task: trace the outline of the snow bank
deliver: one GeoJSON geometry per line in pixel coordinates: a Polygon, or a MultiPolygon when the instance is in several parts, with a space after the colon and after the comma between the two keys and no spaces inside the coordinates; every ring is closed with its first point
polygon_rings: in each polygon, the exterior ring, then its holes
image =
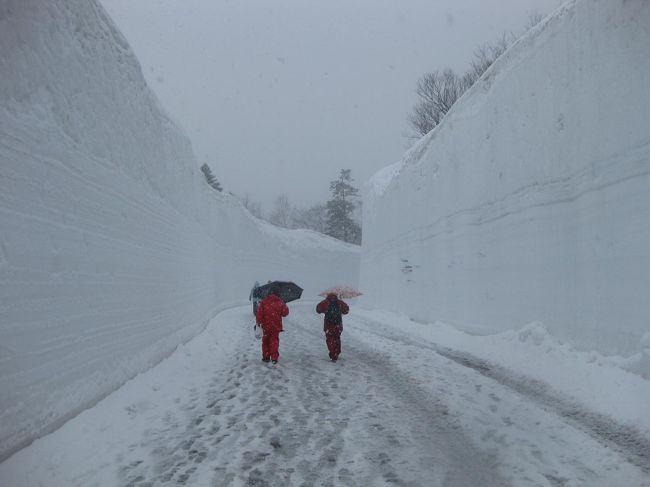
{"type": "Polygon", "coordinates": [[[333,282],[346,281],[357,284],[359,249],[303,232],[274,231],[248,214],[237,200],[208,188],[194,160],[189,141],[165,113],[143,79],[139,65],[127,43],[95,0],[7,0],[0,2],[0,174],[0,432],[0,459],[60,424],[171,352],[178,344],[199,332],[216,310],[246,300],[254,280],[295,279],[305,288],[305,297],[313,296],[333,282]]]}
{"type": "Polygon", "coordinates": [[[650,29],[650,3],[642,0],[587,0],[567,3],[511,48],[456,105],[441,125],[426,136],[406,155],[394,177],[386,182],[384,173],[368,187],[364,203],[364,231],[361,278],[364,306],[376,305],[403,312],[423,321],[439,320],[484,334],[516,328],[533,321],[541,321],[555,337],[583,350],[593,349],[610,354],[638,353],[640,339],[650,328],[650,218],[650,29]]]}
{"type": "Polygon", "coordinates": [[[480,368],[484,367],[491,371],[493,377],[503,379],[512,386],[525,384],[529,392],[535,390],[550,397],[561,398],[588,414],[596,414],[634,428],[644,435],[650,434],[650,418],[646,411],[650,396],[650,383],[638,375],[622,369],[618,357],[607,357],[594,351],[580,352],[550,334],[544,324],[537,322],[527,324],[520,328],[486,336],[479,336],[466,333],[453,326],[441,322],[429,323],[414,322],[402,313],[356,309],[354,314],[369,320],[377,328],[380,323],[390,328],[396,328],[412,337],[419,344],[429,344],[444,356],[456,358],[480,368]]]}

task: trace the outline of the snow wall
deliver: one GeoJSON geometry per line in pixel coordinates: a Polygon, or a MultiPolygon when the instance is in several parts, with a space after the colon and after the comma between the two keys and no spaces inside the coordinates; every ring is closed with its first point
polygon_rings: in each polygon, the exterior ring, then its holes
{"type": "Polygon", "coordinates": [[[476,333],[493,333],[540,320],[554,336],[579,348],[624,355],[638,350],[641,337],[650,330],[650,52],[650,3],[646,0],[585,0],[567,3],[506,52],[471,90],[454,106],[441,125],[420,140],[400,162],[377,173],[366,186],[360,288],[365,292],[362,305],[388,308],[427,322],[441,320],[476,333]]]}
{"type": "Polygon", "coordinates": [[[358,284],[359,249],[310,232],[278,230],[251,217],[236,199],[208,188],[193,156],[188,139],[168,117],[146,85],[138,63],[124,38],[95,0],[0,0],[0,289],[0,460],[53,428],[170,353],[180,343],[197,334],[216,311],[231,304],[244,304],[254,280],[295,279],[305,288],[303,298],[314,297],[322,289],[341,282],[358,284]]]}

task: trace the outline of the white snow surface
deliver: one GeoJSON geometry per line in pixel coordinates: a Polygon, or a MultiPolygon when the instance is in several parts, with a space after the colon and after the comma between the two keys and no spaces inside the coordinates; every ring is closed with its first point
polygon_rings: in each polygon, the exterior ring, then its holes
{"type": "Polygon", "coordinates": [[[650,431],[648,416],[641,414],[650,399],[650,384],[631,373],[585,361],[561,348],[551,352],[557,363],[549,363],[546,347],[522,336],[468,337],[449,326],[414,323],[404,316],[353,307],[344,321],[341,356],[336,364],[328,360],[322,329],[322,316],[315,315],[314,303],[292,303],[280,340],[280,361],[274,365],[260,362],[260,342],[253,337],[250,307],[233,308],[219,314],[199,336],[177,349],[171,357],[134,379],[93,407],[0,464],[0,484],[9,487],[167,486],[326,485],[366,487],[392,485],[440,487],[487,486],[650,487],[650,439],[638,431],[650,431]],[[552,378],[565,367],[578,373],[566,374],[566,391],[550,388],[523,373],[552,378]],[[591,391],[580,381],[592,379],[610,393],[591,391]],[[620,421],[609,414],[625,415],[635,409],[636,422],[620,421]],[[598,399],[600,412],[584,404],[589,397],[598,399]],[[614,394],[625,394],[635,401],[622,405],[614,394]],[[503,367],[518,364],[517,371],[503,367]]]}
{"type": "Polygon", "coordinates": [[[0,0],[0,303],[0,478],[0,487],[241,486],[245,485],[495,487],[650,487],[650,333],[648,326],[648,153],[650,3],[639,0],[569,2],[499,60],[482,81],[461,100],[443,124],[370,182],[365,207],[362,283],[358,283],[360,250],[308,231],[284,231],[252,218],[233,197],[209,189],[193,158],[189,142],[153,97],[127,44],[94,0],[0,0]],[[277,365],[261,363],[248,296],[253,281],[293,279],[305,288],[302,300],[290,303],[277,365]],[[320,317],[314,311],[318,292],[334,285],[358,286],[363,293],[344,320],[342,356],[336,364],[328,361],[320,317]]]}
{"type": "Polygon", "coordinates": [[[567,2],[497,60],[477,84],[462,97],[439,126],[420,140],[390,172],[394,175],[388,182],[384,171],[367,185],[364,203],[364,232],[360,283],[364,306],[397,310],[421,321],[440,321],[481,334],[518,329],[531,322],[541,322],[554,337],[581,350],[628,357],[625,367],[649,377],[648,358],[642,339],[650,330],[650,43],[650,3],[646,0],[580,0],[567,2]]]}
{"type": "Polygon", "coordinates": [[[360,249],[308,231],[277,231],[249,215],[237,200],[208,187],[194,159],[188,139],[169,118],[143,80],[140,67],[128,45],[96,0],[1,0],[0,9],[0,259],[0,460],[99,400],[139,372],[147,369],[202,330],[219,309],[247,301],[253,281],[294,280],[303,287],[305,298],[339,282],[357,285],[360,249]]]}

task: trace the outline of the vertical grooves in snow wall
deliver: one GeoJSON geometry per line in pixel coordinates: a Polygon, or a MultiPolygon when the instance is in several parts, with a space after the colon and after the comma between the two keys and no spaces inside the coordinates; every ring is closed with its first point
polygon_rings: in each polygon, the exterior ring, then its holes
{"type": "Polygon", "coordinates": [[[146,85],[130,47],[95,0],[0,0],[0,259],[0,460],[43,433],[47,432],[171,352],[180,343],[197,333],[218,308],[247,299],[250,286],[255,280],[313,275],[312,282],[302,282],[307,295],[340,280],[357,283],[359,249],[305,234],[275,231],[254,219],[232,197],[215,192],[206,185],[191,152],[190,143],[163,111],[146,85]]]}
{"type": "Polygon", "coordinates": [[[424,321],[440,320],[480,332],[497,332],[541,320],[555,336],[580,348],[620,354],[634,353],[650,325],[650,27],[650,2],[643,0],[580,0],[568,2],[504,54],[450,111],[443,123],[422,139],[400,162],[378,173],[369,184],[364,205],[364,234],[360,284],[364,292],[364,305],[382,305],[424,321]]]}

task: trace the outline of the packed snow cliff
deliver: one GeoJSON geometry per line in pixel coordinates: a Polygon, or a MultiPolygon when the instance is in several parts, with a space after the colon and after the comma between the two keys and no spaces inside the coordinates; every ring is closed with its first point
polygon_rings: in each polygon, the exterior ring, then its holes
{"type": "Polygon", "coordinates": [[[0,262],[0,459],[56,426],[170,353],[180,343],[197,334],[218,309],[246,301],[253,282],[280,279],[296,280],[305,290],[302,297],[316,299],[318,291],[338,282],[357,284],[359,249],[306,231],[278,231],[250,216],[238,201],[207,186],[195,160],[188,140],[169,118],[143,80],[139,65],[125,40],[95,0],[3,0],[0,5],[0,262]]]}
{"type": "Polygon", "coordinates": [[[650,330],[650,79],[650,2],[643,0],[582,0],[568,2],[507,51],[455,105],[441,124],[417,143],[400,162],[379,172],[369,184],[364,203],[364,235],[360,284],[365,296],[364,306],[381,305],[422,321],[443,321],[475,333],[490,333],[520,328],[537,321],[556,338],[582,350],[632,357],[625,366],[642,373],[650,355],[645,337],[650,330]]]}

